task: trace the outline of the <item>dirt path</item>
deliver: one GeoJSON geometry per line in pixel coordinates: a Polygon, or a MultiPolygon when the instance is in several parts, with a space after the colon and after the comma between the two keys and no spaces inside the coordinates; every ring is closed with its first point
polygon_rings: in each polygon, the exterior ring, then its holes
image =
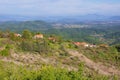
{"type": "Polygon", "coordinates": [[[89,59],[85,56],[84,55],[79,53],[78,51],[72,50],[67,50],[68,53],[73,56],[77,56],[78,57],[80,61],[84,62],[87,67],[96,71],[101,74],[108,75],[120,75],[120,71],[114,68],[108,67],[103,65],[99,63],[95,63],[95,62],[89,59]]]}

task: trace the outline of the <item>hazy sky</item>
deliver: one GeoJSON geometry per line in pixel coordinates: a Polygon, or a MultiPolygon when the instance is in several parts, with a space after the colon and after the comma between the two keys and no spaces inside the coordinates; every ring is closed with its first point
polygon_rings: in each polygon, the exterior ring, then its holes
{"type": "Polygon", "coordinates": [[[46,16],[58,16],[75,15],[80,15],[91,14],[95,14],[112,15],[120,15],[120,0],[0,0],[0,14],[4,14],[17,15],[24,15],[43,16],[43,15],[46,16]]]}

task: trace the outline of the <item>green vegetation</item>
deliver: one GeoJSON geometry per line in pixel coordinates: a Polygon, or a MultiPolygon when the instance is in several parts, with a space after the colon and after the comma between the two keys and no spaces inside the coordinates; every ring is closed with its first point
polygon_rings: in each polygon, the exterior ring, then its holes
{"type": "Polygon", "coordinates": [[[22,34],[23,34],[22,37],[24,39],[32,39],[32,35],[30,31],[28,30],[24,30],[22,34]]]}
{"type": "Polygon", "coordinates": [[[41,53],[48,53],[49,51],[49,47],[48,43],[44,40],[38,41],[39,40],[36,41],[24,40],[20,43],[19,48],[20,48],[24,51],[29,51],[41,53]]]}
{"type": "Polygon", "coordinates": [[[116,45],[115,46],[115,47],[119,53],[120,51],[120,44],[116,45]]]}
{"type": "Polygon", "coordinates": [[[89,58],[95,61],[96,62],[100,62],[104,63],[104,64],[109,66],[113,65],[119,68],[120,70],[120,59],[119,58],[120,54],[117,50],[116,48],[111,46],[112,47],[98,46],[100,47],[92,48],[87,48],[79,47],[79,49],[78,49],[80,53],[82,53],[89,58]]]}
{"type": "Polygon", "coordinates": [[[18,66],[11,63],[6,63],[0,62],[0,80],[108,80],[110,79],[117,80],[117,77],[110,77],[94,74],[95,75],[89,74],[85,75],[84,72],[84,65],[81,63],[79,66],[79,70],[77,71],[69,71],[66,69],[56,68],[52,66],[43,66],[39,69],[38,70],[32,69],[26,66],[22,67],[24,66],[18,66]]]}
{"type": "MultiPolygon", "coordinates": [[[[0,23],[0,29],[4,31],[10,31],[8,30],[15,32],[22,33],[23,30],[27,29],[33,32],[41,32],[48,35],[54,34],[58,36],[60,36],[65,39],[77,41],[83,41],[88,42],[93,44],[97,44],[106,43],[110,45],[119,44],[120,44],[120,38],[119,40],[120,34],[119,36],[120,32],[120,24],[118,23],[114,24],[116,23],[109,23],[108,25],[107,21],[105,24],[101,24],[98,22],[94,24],[78,24],[79,26],[83,26],[83,27],[83,28],[80,27],[76,28],[72,27],[74,28],[64,28],[67,27],[63,24],[60,25],[62,26],[53,26],[52,24],[44,22],[45,21],[26,21],[24,22],[6,22],[0,23]],[[84,26],[88,25],[87,26],[89,27],[84,27],[84,26]],[[56,27],[60,27],[60,29],[58,28],[56,27]]],[[[0,36],[7,36],[7,34],[5,35],[1,35],[1,31],[0,34],[0,36]]],[[[66,26],[71,25],[73,24],[69,24],[66,26]]]]}
{"type": "Polygon", "coordinates": [[[2,48],[4,49],[0,51],[0,55],[2,56],[6,56],[10,55],[10,50],[12,47],[11,46],[7,44],[5,47],[6,48],[2,48]]]}
{"type": "Polygon", "coordinates": [[[83,41],[95,44],[96,42],[97,44],[101,43],[99,39],[100,38],[96,38],[92,36],[91,35],[95,33],[94,29],[91,29],[87,28],[89,29],[84,28],[80,29],[82,28],[73,28],[71,29],[67,28],[63,29],[65,28],[61,29],[50,29],[45,32],[48,34],[53,34],[61,36],[65,39],[70,40],[79,41],[83,41]]]}
{"type": "Polygon", "coordinates": [[[4,30],[7,31],[5,30],[10,30],[15,32],[17,32],[15,31],[20,32],[26,29],[34,31],[37,31],[49,29],[51,26],[51,25],[43,21],[28,21],[20,22],[16,22],[12,21],[14,22],[6,22],[0,23],[0,29],[4,30]]]}
{"type": "Polygon", "coordinates": [[[96,71],[90,69],[84,65],[84,63],[79,60],[78,56],[73,56],[69,54],[68,50],[74,50],[78,51],[86,56],[95,62],[102,62],[104,66],[105,65],[110,67],[113,66],[115,66],[119,71],[120,61],[119,45],[112,46],[104,45],[106,44],[97,45],[94,47],[76,46],[72,40],[64,40],[60,37],[53,35],[44,35],[43,33],[44,37],[42,38],[34,38],[35,34],[37,34],[37,31],[36,33],[32,33],[32,32],[28,30],[24,30],[21,35],[22,36],[17,36],[18,33],[10,32],[11,31],[5,32],[1,32],[0,41],[0,59],[1,57],[0,64],[0,80],[110,80],[108,79],[118,80],[117,75],[114,75],[110,76],[101,74],[96,71]]]}

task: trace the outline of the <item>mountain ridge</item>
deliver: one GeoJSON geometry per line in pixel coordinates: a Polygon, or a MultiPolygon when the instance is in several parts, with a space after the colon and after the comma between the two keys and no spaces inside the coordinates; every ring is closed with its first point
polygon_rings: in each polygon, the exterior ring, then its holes
{"type": "Polygon", "coordinates": [[[43,16],[45,17],[41,16],[43,17],[39,16],[28,16],[14,15],[0,15],[0,22],[11,21],[27,21],[42,20],[48,22],[63,22],[61,23],[65,22],[63,23],[67,22],[65,23],[71,23],[69,22],[74,23],[72,22],[76,23],[74,22],[88,21],[112,21],[117,20],[115,21],[120,20],[120,18],[117,17],[120,17],[120,16],[107,16],[95,14],[86,14],[88,15],[84,15],[72,16],[43,16]]]}

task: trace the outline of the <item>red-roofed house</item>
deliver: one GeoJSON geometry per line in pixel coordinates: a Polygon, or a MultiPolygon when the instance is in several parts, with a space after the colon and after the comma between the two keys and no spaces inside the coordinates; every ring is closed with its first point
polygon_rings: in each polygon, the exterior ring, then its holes
{"type": "Polygon", "coordinates": [[[34,39],[43,39],[44,35],[43,37],[43,34],[36,34],[34,37],[34,39]]]}

